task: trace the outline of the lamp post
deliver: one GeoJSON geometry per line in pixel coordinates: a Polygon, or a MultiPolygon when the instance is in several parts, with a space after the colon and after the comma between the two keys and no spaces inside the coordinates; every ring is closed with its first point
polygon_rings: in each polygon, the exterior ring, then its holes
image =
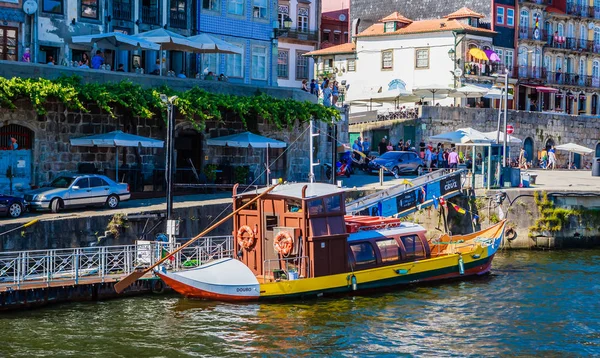
{"type": "Polygon", "coordinates": [[[167,128],[166,151],[165,176],[166,184],[166,200],[167,222],[167,229],[166,229],[170,244],[175,244],[175,235],[178,235],[176,228],[177,226],[175,220],[172,220],[173,202],[173,156],[174,140],[173,136],[175,123],[174,122],[174,102],[179,98],[176,96],[169,97],[164,94],[160,94],[161,101],[167,106],[167,128]]]}
{"type": "Polygon", "coordinates": [[[280,25],[279,21],[274,21],[274,37],[276,38],[281,36],[285,34],[290,30],[293,23],[292,19],[287,15],[284,15],[283,20],[283,21],[280,25]]]}

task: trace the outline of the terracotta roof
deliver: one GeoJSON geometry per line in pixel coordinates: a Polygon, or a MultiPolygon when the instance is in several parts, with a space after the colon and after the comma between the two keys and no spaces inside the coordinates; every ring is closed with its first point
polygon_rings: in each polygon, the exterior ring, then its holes
{"type": "Polygon", "coordinates": [[[462,7],[462,8],[446,16],[443,18],[452,19],[464,18],[468,17],[485,18],[485,16],[474,11],[466,7],[462,7]]]}
{"type": "Polygon", "coordinates": [[[404,23],[409,24],[413,22],[413,21],[405,17],[398,12],[397,11],[378,21],[382,22],[386,22],[395,21],[404,23]]]}
{"type": "Polygon", "coordinates": [[[330,55],[337,54],[354,53],[355,51],[355,44],[353,43],[345,43],[343,44],[334,46],[323,49],[310,52],[309,52],[304,55],[309,56],[313,56],[330,55]]]}
{"type": "Polygon", "coordinates": [[[454,19],[434,19],[430,20],[415,21],[402,28],[399,29],[393,32],[384,32],[384,23],[376,23],[357,35],[357,37],[381,36],[394,35],[414,34],[418,33],[439,32],[449,31],[464,30],[471,32],[485,33],[490,35],[497,34],[493,31],[488,29],[474,27],[460,22],[454,19]]]}

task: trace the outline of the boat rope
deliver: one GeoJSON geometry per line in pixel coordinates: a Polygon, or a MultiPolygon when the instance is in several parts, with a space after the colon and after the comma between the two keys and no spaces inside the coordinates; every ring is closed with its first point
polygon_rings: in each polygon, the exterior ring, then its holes
{"type": "Polygon", "coordinates": [[[441,241],[437,241],[433,240],[432,242],[431,240],[431,244],[436,245],[443,245],[458,244],[466,242],[463,240],[453,241],[445,242],[441,241]]]}
{"type": "Polygon", "coordinates": [[[26,228],[35,224],[40,221],[38,220],[40,219],[35,219],[33,220],[28,222],[24,224],[14,228],[1,233],[0,232],[0,236],[7,234],[20,229],[25,228],[26,228]]]}

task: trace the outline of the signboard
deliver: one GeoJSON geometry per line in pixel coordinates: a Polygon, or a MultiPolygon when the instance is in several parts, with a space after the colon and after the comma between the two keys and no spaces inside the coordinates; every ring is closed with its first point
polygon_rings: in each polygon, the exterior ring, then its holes
{"type": "Polygon", "coordinates": [[[440,189],[438,198],[450,192],[458,190],[461,188],[460,183],[460,174],[456,174],[454,175],[441,180],[440,182],[439,191],[440,189]]]}
{"type": "Polygon", "coordinates": [[[514,133],[514,127],[511,125],[507,125],[506,129],[506,133],[509,134],[509,135],[514,133]]]}

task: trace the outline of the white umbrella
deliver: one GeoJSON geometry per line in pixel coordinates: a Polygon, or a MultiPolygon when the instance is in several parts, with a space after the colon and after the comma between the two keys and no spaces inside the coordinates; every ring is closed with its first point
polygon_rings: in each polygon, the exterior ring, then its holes
{"type": "Polygon", "coordinates": [[[76,36],[72,37],[72,43],[87,44],[91,45],[96,44],[99,48],[117,50],[122,50],[126,51],[131,50],[158,50],[161,48],[158,44],[151,42],[139,37],[116,32],[90,35],[76,36]]]}
{"type": "MultiPolygon", "coordinates": [[[[494,87],[486,93],[483,97],[489,99],[499,99],[503,98],[504,95],[501,93],[503,93],[502,89],[495,87],[494,87]]],[[[508,96],[508,100],[512,100],[514,96],[509,93],[508,96]]]]}
{"type": "Polygon", "coordinates": [[[162,148],[164,145],[164,141],[140,136],[122,132],[117,130],[112,132],[84,137],[71,139],[70,142],[72,146],[101,147],[116,147],[116,180],[118,183],[118,147],[137,147],[139,146],[149,148],[162,148]]]}
{"type": "Polygon", "coordinates": [[[432,104],[435,105],[435,96],[444,96],[449,94],[452,90],[450,87],[442,85],[436,84],[432,85],[424,86],[418,86],[413,89],[413,94],[423,98],[427,97],[431,95],[432,99],[432,104]]]}
{"type": "Polygon", "coordinates": [[[449,95],[449,97],[460,98],[478,98],[482,97],[489,92],[489,89],[473,85],[466,85],[453,91],[449,95]]]}
{"type": "Polygon", "coordinates": [[[241,54],[242,50],[240,47],[233,45],[225,41],[213,36],[204,33],[186,38],[190,41],[202,46],[202,53],[212,53],[235,54],[241,54]]]}
{"type": "MultiPolygon", "coordinates": [[[[505,135],[501,130],[498,134],[498,131],[492,131],[490,132],[484,132],[483,134],[490,139],[491,139],[496,142],[496,138],[499,138],[501,144],[502,143],[504,142],[505,135]]],[[[522,140],[518,138],[511,135],[508,135],[508,143],[514,144],[518,144],[522,143],[522,140]]]]}
{"type": "Polygon", "coordinates": [[[198,43],[195,43],[189,40],[184,36],[162,28],[157,29],[137,34],[137,36],[149,41],[160,45],[160,71],[162,76],[162,50],[171,51],[179,51],[197,53],[202,53],[202,45],[198,43]]]}
{"type": "Polygon", "coordinates": [[[435,141],[454,143],[468,144],[479,143],[491,143],[494,141],[489,138],[483,133],[472,128],[462,128],[455,131],[451,132],[444,133],[430,137],[430,140],[435,141]]]}
{"type": "Polygon", "coordinates": [[[287,143],[273,139],[248,132],[236,134],[231,135],[208,139],[207,142],[208,145],[219,146],[240,147],[239,148],[247,147],[260,148],[266,148],[266,162],[267,166],[266,175],[266,184],[269,185],[269,157],[268,148],[283,148],[287,147],[287,143]]]}
{"type": "Polygon", "coordinates": [[[568,151],[569,153],[569,163],[572,163],[572,153],[575,153],[583,155],[592,153],[593,151],[592,149],[573,143],[566,143],[568,144],[564,144],[556,146],[555,145],[555,149],[560,150],[568,151]]]}

